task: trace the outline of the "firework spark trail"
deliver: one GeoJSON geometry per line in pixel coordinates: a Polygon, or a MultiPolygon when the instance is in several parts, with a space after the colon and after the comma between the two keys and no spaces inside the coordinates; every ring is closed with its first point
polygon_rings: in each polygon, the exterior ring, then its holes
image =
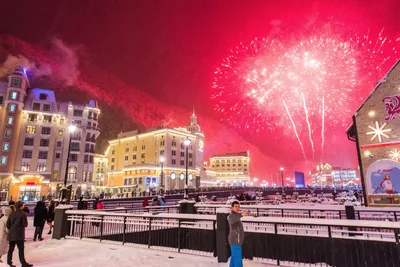
{"type": "Polygon", "coordinates": [[[285,101],[284,99],[283,102],[285,109],[292,124],[295,135],[298,141],[302,151],[303,156],[307,164],[308,164],[308,162],[304,148],[303,144],[298,134],[296,126],[291,115],[290,114],[288,107],[285,101]]]}
{"type": "Polygon", "coordinates": [[[309,133],[309,139],[311,144],[312,152],[312,158],[315,159],[315,150],[314,143],[312,137],[311,125],[310,123],[308,110],[306,104],[305,98],[303,93],[302,92],[303,107],[305,112],[307,125],[309,133]]]}
{"type": "Polygon", "coordinates": [[[324,149],[325,135],[325,107],[324,94],[322,97],[322,110],[321,117],[322,121],[321,134],[321,162],[323,162],[323,155],[324,149]]]}

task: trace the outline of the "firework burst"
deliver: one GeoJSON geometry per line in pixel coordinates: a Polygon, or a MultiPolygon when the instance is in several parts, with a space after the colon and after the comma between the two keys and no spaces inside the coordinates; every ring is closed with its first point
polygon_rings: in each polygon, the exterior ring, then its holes
{"type": "Polygon", "coordinates": [[[396,41],[392,41],[385,37],[382,30],[374,40],[368,31],[365,35],[346,38],[339,34],[325,33],[315,34],[306,38],[293,38],[285,41],[276,36],[272,38],[256,38],[247,45],[241,44],[235,48],[217,69],[215,73],[212,98],[215,102],[215,110],[224,114],[224,120],[235,127],[247,129],[251,132],[257,132],[267,129],[271,131],[289,127],[299,143],[305,160],[314,159],[318,153],[322,162],[325,140],[325,134],[330,127],[343,127],[347,125],[351,114],[361,100],[360,89],[371,88],[371,83],[375,82],[389,62],[393,63],[397,56],[396,41]],[[311,156],[307,157],[307,150],[311,150],[311,156]]]}

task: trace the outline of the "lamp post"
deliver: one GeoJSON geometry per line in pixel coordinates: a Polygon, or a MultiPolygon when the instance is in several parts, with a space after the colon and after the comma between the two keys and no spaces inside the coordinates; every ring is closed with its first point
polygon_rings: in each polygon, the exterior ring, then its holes
{"type": "MultiPolygon", "coordinates": [[[[164,180],[164,184],[163,181],[164,175],[163,171],[163,167],[165,159],[162,155],[159,160],[160,160],[161,168],[161,176],[160,180],[161,178],[160,185],[161,189],[162,187],[166,185],[164,185],[165,181],[164,180]]],[[[166,188],[165,189],[166,191],[166,188]]]]}
{"type": "Polygon", "coordinates": [[[184,195],[184,199],[188,199],[188,153],[189,145],[191,144],[191,140],[187,137],[184,141],[184,144],[186,148],[186,173],[185,178],[184,195]]]}
{"type": "Polygon", "coordinates": [[[284,181],[283,172],[284,168],[282,166],[280,169],[281,173],[281,177],[282,187],[282,195],[284,192],[284,181]]]}
{"type": "Polygon", "coordinates": [[[69,160],[71,145],[72,135],[76,130],[77,129],[76,125],[72,124],[71,123],[68,127],[69,136],[68,153],[67,151],[66,167],[65,174],[63,187],[61,188],[60,201],[62,201],[65,197],[66,199],[67,187],[68,172],[69,164],[69,160]]]}

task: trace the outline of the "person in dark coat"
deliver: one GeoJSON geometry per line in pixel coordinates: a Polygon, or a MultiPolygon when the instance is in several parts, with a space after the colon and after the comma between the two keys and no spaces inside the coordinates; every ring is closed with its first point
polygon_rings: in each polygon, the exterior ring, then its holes
{"type": "Polygon", "coordinates": [[[92,209],[95,209],[93,210],[97,209],[97,205],[99,202],[99,198],[95,198],[95,200],[93,202],[92,209]]]}
{"type": "Polygon", "coordinates": [[[78,205],[77,209],[80,210],[88,209],[87,208],[87,202],[86,204],[84,200],[83,202],[83,198],[82,195],[79,199],[78,205]]]}
{"type": "Polygon", "coordinates": [[[55,202],[53,201],[51,201],[48,209],[47,222],[47,223],[50,227],[50,229],[48,233],[47,233],[48,235],[52,233],[53,224],[55,216],[55,202]]]}
{"type": "Polygon", "coordinates": [[[249,213],[245,212],[240,213],[240,205],[238,201],[233,201],[231,205],[232,209],[228,217],[229,228],[230,228],[228,237],[228,241],[230,246],[231,252],[230,267],[243,267],[242,256],[242,246],[244,239],[244,229],[242,223],[240,219],[244,216],[247,216],[249,213]]]}
{"type": "Polygon", "coordinates": [[[16,205],[16,211],[11,214],[8,219],[6,225],[9,232],[8,238],[9,242],[9,248],[7,256],[7,264],[12,267],[16,267],[12,263],[12,255],[16,245],[17,245],[19,252],[19,259],[23,267],[29,267],[34,266],[26,262],[24,254],[24,249],[25,229],[28,225],[28,222],[26,213],[22,211],[23,207],[23,203],[19,201],[16,205]]]}
{"type": "Polygon", "coordinates": [[[34,209],[34,222],[35,230],[34,237],[33,241],[36,241],[37,237],[39,241],[43,240],[42,236],[43,230],[47,216],[47,209],[44,202],[40,201],[38,201],[36,206],[34,209]]]}

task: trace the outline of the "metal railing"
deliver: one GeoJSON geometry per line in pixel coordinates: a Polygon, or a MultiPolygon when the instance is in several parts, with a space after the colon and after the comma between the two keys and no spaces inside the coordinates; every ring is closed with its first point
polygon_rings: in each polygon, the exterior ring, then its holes
{"type": "MultiPolygon", "coordinates": [[[[249,216],[242,218],[245,235],[243,247],[243,257],[249,259],[280,266],[316,266],[357,267],[400,266],[400,249],[399,240],[400,224],[392,222],[386,222],[322,219],[305,219],[270,217],[253,217],[249,216]]],[[[227,232],[220,231],[228,226],[226,217],[217,220],[215,215],[164,214],[156,215],[144,215],[124,214],[96,211],[78,211],[70,210],[66,212],[70,224],[67,238],[84,239],[96,239],[100,242],[114,242],[122,244],[131,244],[143,247],[215,256],[224,250],[217,249],[217,244],[221,244],[218,240],[227,239],[227,232]]]]}
{"type": "Polygon", "coordinates": [[[86,238],[93,239],[97,239],[101,242],[106,241],[124,244],[128,243],[144,247],[168,250],[173,250],[178,252],[199,253],[206,255],[216,255],[216,221],[215,216],[173,214],[153,215],[118,214],[109,212],[93,211],[75,211],[71,210],[66,212],[70,223],[68,238],[69,237],[81,239],[86,238]]]}
{"type": "MultiPolygon", "coordinates": [[[[341,205],[332,206],[328,205],[303,206],[298,205],[241,205],[241,209],[249,211],[252,216],[261,217],[281,217],[304,218],[327,219],[346,219],[345,206],[341,205]]],[[[355,207],[355,219],[360,220],[385,221],[400,221],[400,208],[382,208],[360,207],[355,207]]],[[[202,214],[216,214],[217,208],[230,208],[230,206],[228,205],[195,204],[197,213],[202,214]]]]}

